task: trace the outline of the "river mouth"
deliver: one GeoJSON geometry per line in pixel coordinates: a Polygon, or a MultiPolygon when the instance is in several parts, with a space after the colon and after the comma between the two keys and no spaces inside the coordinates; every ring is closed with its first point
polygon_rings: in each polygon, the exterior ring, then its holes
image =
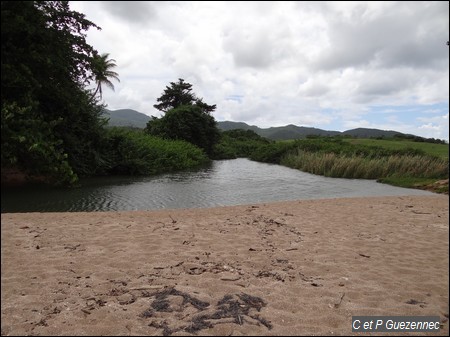
{"type": "Polygon", "coordinates": [[[378,183],[372,180],[328,178],[277,165],[256,162],[243,158],[231,160],[213,161],[211,165],[195,170],[144,177],[99,177],[82,180],[80,187],[68,189],[39,186],[29,186],[1,189],[1,212],[58,212],[149,210],[177,208],[200,208],[291,200],[378,196],[415,195],[434,195],[431,192],[397,187],[378,183]]]}

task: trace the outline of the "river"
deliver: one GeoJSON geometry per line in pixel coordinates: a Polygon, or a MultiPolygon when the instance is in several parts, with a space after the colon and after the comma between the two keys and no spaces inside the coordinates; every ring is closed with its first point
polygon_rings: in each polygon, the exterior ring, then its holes
{"type": "Polygon", "coordinates": [[[232,160],[213,161],[211,165],[202,169],[144,177],[99,177],[81,180],[81,186],[69,189],[38,186],[29,186],[1,189],[1,212],[46,212],[149,210],[167,208],[191,208],[236,205],[288,200],[375,196],[416,195],[432,195],[433,193],[421,190],[401,188],[379,183],[373,180],[327,178],[278,165],[255,162],[244,158],[232,160]]]}

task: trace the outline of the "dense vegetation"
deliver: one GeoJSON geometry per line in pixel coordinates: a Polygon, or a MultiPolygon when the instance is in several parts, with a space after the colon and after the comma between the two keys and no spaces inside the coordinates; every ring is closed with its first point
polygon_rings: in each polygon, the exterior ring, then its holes
{"type": "Polygon", "coordinates": [[[146,131],[150,134],[168,139],[183,140],[187,141],[203,149],[208,155],[212,155],[214,146],[218,140],[219,136],[219,131],[215,120],[211,113],[216,109],[216,105],[209,105],[205,103],[192,92],[192,84],[185,82],[182,78],[177,82],[171,82],[171,86],[167,86],[162,95],[157,100],[159,103],[153,106],[165,114],[160,118],[153,116],[151,120],[147,123],[146,131]]]}
{"type": "MultiPolygon", "coordinates": [[[[254,160],[280,164],[312,173],[331,177],[375,179],[395,185],[406,187],[420,187],[442,179],[448,179],[448,156],[437,156],[433,153],[448,151],[448,145],[440,144],[434,144],[425,151],[421,145],[415,146],[399,146],[395,148],[379,145],[354,144],[341,137],[333,138],[320,138],[283,142],[275,142],[255,149],[250,158],[254,160]]],[[[440,188],[440,192],[448,192],[448,183],[440,188]]]]}
{"type": "MultiPolygon", "coordinates": [[[[220,140],[216,147],[216,158],[248,157],[252,160],[283,165],[311,173],[331,177],[373,179],[395,185],[406,187],[420,187],[444,179],[448,179],[448,145],[432,143],[406,141],[393,138],[380,140],[374,139],[357,139],[339,136],[335,137],[311,137],[307,139],[292,141],[270,141],[259,136],[255,132],[248,130],[232,130],[223,132],[220,140]]],[[[440,192],[448,192],[448,183],[438,187],[440,192]]]]}
{"type": "Polygon", "coordinates": [[[417,141],[395,137],[390,139],[367,139],[345,138],[343,140],[352,144],[356,144],[363,145],[381,147],[386,149],[395,150],[406,149],[410,148],[419,150],[427,154],[445,159],[445,158],[449,159],[449,148],[448,144],[444,143],[427,141],[417,141]]]}
{"type": "Polygon", "coordinates": [[[447,143],[444,139],[430,138],[426,138],[414,135],[406,134],[402,134],[398,133],[400,134],[395,135],[394,139],[401,140],[407,140],[415,142],[429,143],[440,144],[447,144],[447,143]]]}
{"type": "Polygon", "coordinates": [[[260,136],[253,131],[247,130],[236,129],[234,130],[224,131],[220,133],[220,137],[218,143],[214,146],[213,159],[233,159],[241,157],[249,157],[259,148],[264,145],[268,145],[272,142],[260,136]]]}
{"type": "Polygon", "coordinates": [[[84,15],[70,10],[67,2],[53,2],[1,1],[1,31],[2,39],[1,62],[2,81],[1,86],[2,107],[1,112],[1,169],[13,167],[33,175],[45,175],[58,182],[74,182],[77,178],[77,174],[90,174],[94,172],[99,158],[99,146],[102,136],[101,132],[104,122],[100,116],[102,108],[86,87],[95,80],[94,58],[99,54],[86,42],[84,32],[91,27],[98,28],[95,24],[85,19],[84,15]]]}
{"type": "Polygon", "coordinates": [[[99,174],[108,174],[147,175],[191,168],[205,163],[210,160],[201,149],[185,141],[170,140],[166,140],[146,134],[144,131],[121,128],[112,128],[107,130],[106,139],[103,150],[103,158],[106,158],[98,173],[99,174]]]}
{"type": "MultiPolygon", "coordinates": [[[[101,103],[102,84],[113,88],[111,79],[119,80],[114,61],[107,53],[100,54],[86,42],[85,33],[89,28],[99,28],[82,14],[71,10],[67,1],[2,1],[1,99],[1,161],[2,175],[9,170],[17,170],[29,176],[44,177],[47,182],[72,185],[80,176],[114,174],[151,174],[183,169],[203,164],[210,158],[221,159],[248,157],[253,160],[286,165],[312,173],[335,177],[377,179],[394,184],[410,187],[448,178],[448,147],[438,140],[398,134],[392,139],[376,139],[364,140],[341,137],[328,138],[312,137],[304,140],[281,142],[270,141],[249,130],[234,130],[219,132],[216,121],[211,114],[217,106],[207,104],[192,92],[192,85],[182,79],[170,83],[154,106],[164,114],[161,118],[152,117],[144,131],[105,127],[106,121],[103,117],[104,107],[101,103]]],[[[448,184],[441,189],[448,191],[448,184]]]]}
{"type": "Polygon", "coordinates": [[[192,105],[183,105],[170,110],[161,118],[154,118],[148,122],[146,130],[149,134],[167,139],[178,140],[184,140],[197,146],[203,149],[206,153],[211,154],[214,145],[218,137],[219,133],[216,127],[214,118],[210,115],[203,112],[199,107],[192,105]]]}
{"type": "MultiPolygon", "coordinates": [[[[1,61],[1,96],[2,100],[1,115],[1,157],[2,181],[7,181],[6,172],[18,172],[32,179],[37,179],[56,184],[73,184],[81,176],[118,173],[135,174],[146,174],[185,168],[198,165],[208,160],[201,150],[188,143],[162,140],[141,133],[115,129],[110,131],[105,128],[106,121],[103,117],[104,107],[101,103],[102,85],[114,88],[111,79],[119,80],[117,73],[113,71],[116,62],[106,53],[100,54],[86,42],[85,32],[90,28],[100,29],[83,14],[70,10],[68,1],[1,1],[1,32],[2,38],[1,61]]],[[[195,120],[199,108],[206,115],[216,107],[204,103],[195,96],[195,107],[189,107],[186,116],[195,120]]],[[[212,147],[201,139],[185,139],[198,145],[207,144],[206,151],[212,147]]],[[[170,115],[178,113],[171,111],[170,115]]]]}

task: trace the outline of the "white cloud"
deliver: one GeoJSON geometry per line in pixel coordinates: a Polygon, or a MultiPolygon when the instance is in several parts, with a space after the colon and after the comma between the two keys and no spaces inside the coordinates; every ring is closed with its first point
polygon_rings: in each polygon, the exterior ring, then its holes
{"type": "Polygon", "coordinates": [[[292,124],[339,130],[357,127],[382,127],[386,129],[402,129],[414,134],[428,135],[432,129],[448,140],[448,121],[442,118],[432,122],[422,122],[417,119],[417,111],[423,110],[423,116],[436,104],[439,115],[448,114],[449,77],[448,38],[449,15],[447,2],[150,2],[82,2],[71,2],[72,8],[83,13],[103,30],[88,32],[88,40],[100,53],[107,52],[115,60],[121,83],[115,83],[116,91],[104,90],[104,99],[110,109],[131,108],[153,116],[159,113],[152,106],[168,84],[181,78],[192,84],[194,92],[208,103],[217,105],[216,120],[243,121],[263,127],[292,124]],[[396,122],[380,117],[382,106],[398,117],[396,122]],[[404,112],[408,106],[416,112],[410,119],[404,112]],[[378,106],[378,115],[373,112],[372,106],[378,106]]]}

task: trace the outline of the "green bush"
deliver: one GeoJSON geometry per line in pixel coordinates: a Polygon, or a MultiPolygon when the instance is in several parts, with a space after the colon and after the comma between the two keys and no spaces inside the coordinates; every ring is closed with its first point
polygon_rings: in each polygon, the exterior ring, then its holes
{"type": "Polygon", "coordinates": [[[201,148],[209,155],[213,153],[213,148],[217,141],[219,136],[219,132],[214,117],[203,111],[198,105],[182,105],[168,111],[160,118],[153,117],[147,124],[146,130],[151,135],[174,140],[184,140],[201,148]]]}
{"type": "Polygon", "coordinates": [[[273,163],[279,164],[284,156],[290,151],[295,148],[295,143],[291,142],[277,142],[263,145],[262,145],[255,149],[255,151],[251,155],[249,159],[262,162],[273,163]]]}
{"type": "Polygon", "coordinates": [[[258,135],[254,131],[248,130],[235,129],[221,132],[220,135],[219,142],[214,146],[213,157],[215,159],[232,159],[240,157],[251,157],[260,146],[270,144],[271,141],[258,135]]]}
{"type": "Polygon", "coordinates": [[[144,131],[140,131],[123,128],[112,128],[107,130],[106,140],[107,140],[103,155],[103,166],[99,168],[99,174],[120,174],[143,175],[153,174],[186,169],[198,166],[207,163],[209,160],[203,150],[185,141],[175,140],[167,140],[146,134],[144,131]]]}

